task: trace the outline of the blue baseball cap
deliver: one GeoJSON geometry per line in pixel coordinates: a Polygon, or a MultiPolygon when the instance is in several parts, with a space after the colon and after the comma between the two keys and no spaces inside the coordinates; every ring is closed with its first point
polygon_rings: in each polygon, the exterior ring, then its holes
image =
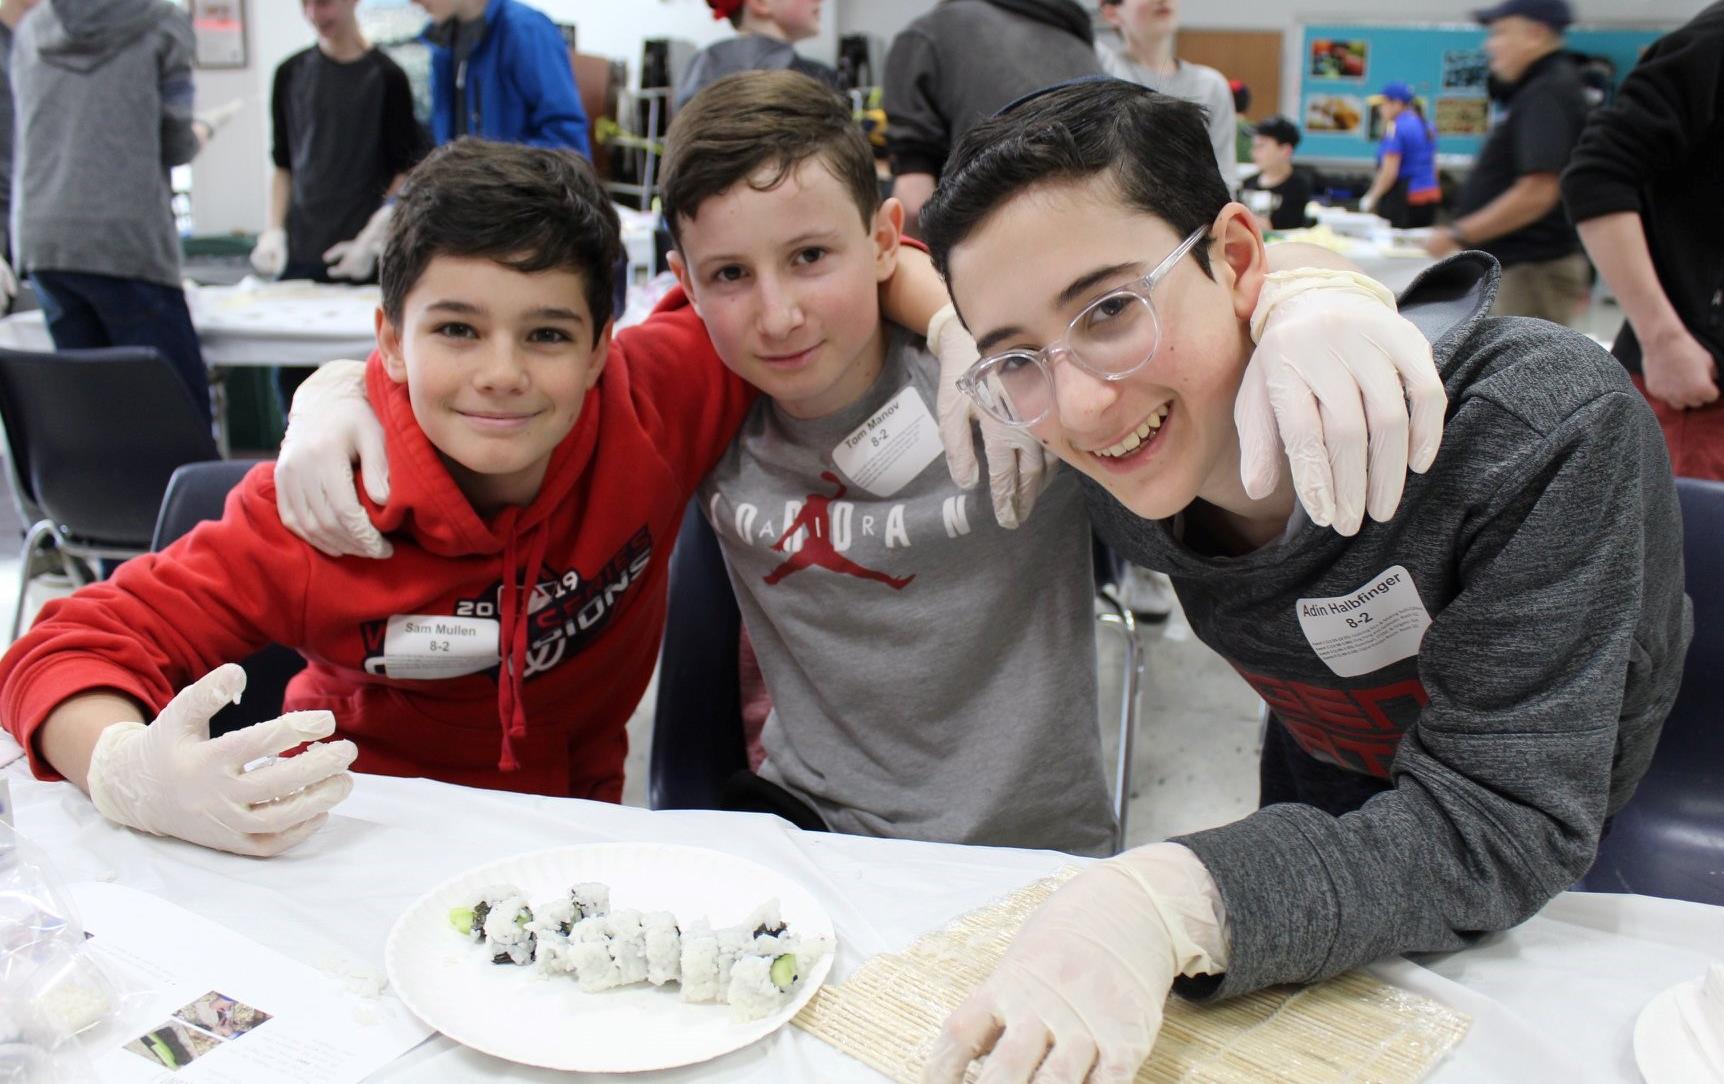
{"type": "Polygon", "coordinates": [[[1566,0],[1506,0],[1494,7],[1473,11],[1473,18],[1478,22],[1486,25],[1508,16],[1518,16],[1542,23],[1559,32],[1574,22],[1572,11],[1566,0]]]}
{"type": "Polygon", "coordinates": [[[1412,86],[1406,81],[1391,81],[1383,86],[1378,94],[1371,96],[1369,100],[1374,104],[1383,101],[1391,101],[1404,104],[1413,102],[1415,96],[1412,86]]]}

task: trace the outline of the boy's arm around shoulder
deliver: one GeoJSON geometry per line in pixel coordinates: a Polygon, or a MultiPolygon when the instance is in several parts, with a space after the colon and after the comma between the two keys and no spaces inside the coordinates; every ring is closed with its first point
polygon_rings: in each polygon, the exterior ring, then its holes
{"type": "Polygon", "coordinates": [[[686,496],[693,492],[735,436],[759,392],[723,365],[700,317],[681,287],[675,287],[643,322],[615,333],[606,369],[593,391],[608,403],[618,399],[629,408],[686,496]]]}
{"type": "Polygon", "coordinates": [[[47,605],[33,627],[0,660],[0,721],[28,752],[32,771],[41,779],[60,775],[42,756],[38,731],[57,707],[76,695],[103,690],[135,705],[141,719],[155,716],[181,689],[224,662],[238,660],[272,641],[295,647],[302,642],[310,563],[310,547],[287,533],[276,514],[271,464],[260,464],[229,494],[222,520],[204,523],[162,552],[128,560],[114,576],[47,605]]]}
{"type": "Polygon", "coordinates": [[[1482,932],[1506,929],[1529,918],[1586,871],[1595,852],[1603,821],[1636,778],[1678,685],[1688,625],[1680,578],[1678,514],[1660,434],[1645,404],[1623,380],[1619,389],[1592,396],[1558,424],[1539,429],[1497,402],[1476,398],[1462,404],[1454,424],[1459,432],[1424,499],[1450,501],[1460,521],[1449,536],[1462,589],[1435,615],[1419,650],[1419,677],[1428,702],[1401,742],[1392,769],[1395,788],[1341,819],[1304,805],[1275,805],[1235,824],[1180,840],[1200,855],[1219,885],[1231,928],[1228,974],[1184,986],[1189,995],[1229,996],[1283,981],[1314,981],[1389,955],[1461,948],[1482,932]]]}

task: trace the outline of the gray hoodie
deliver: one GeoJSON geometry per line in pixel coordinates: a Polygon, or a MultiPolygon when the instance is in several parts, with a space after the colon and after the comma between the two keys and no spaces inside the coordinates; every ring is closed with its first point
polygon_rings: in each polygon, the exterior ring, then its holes
{"type": "Polygon", "coordinates": [[[192,28],[185,12],[164,0],[48,0],[18,26],[11,65],[17,128],[12,227],[19,264],[28,270],[79,271],[174,285],[179,283],[179,242],[171,206],[169,168],[191,161],[199,148],[193,129],[192,28]]]}
{"type": "Polygon", "coordinates": [[[1605,821],[1634,794],[1680,683],[1693,615],[1684,591],[1680,513],[1662,434],[1646,403],[1610,356],[1576,332],[1540,320],[1486,318],[1501,273],[1489,256],[1467,252],[1429,269],[1402,295],[1401,310],[1429,339],[1449,397],[1442,449],[1429,472],[1409,477],[1397,515],[1346,538],[1296,515],[1280,538],[1244,556],[1219,556],[1185,515],[1161,522],[1139,519],[1086,479],[1097,530],[1123,557],[1170,575],[1193,630],[1265,697],[1279,726],[1313,759],[1390,786],[1339,817],[1304,804],[1273,804],[1238,822],[1181,839],[1206,865],[1219,886],[1231,932],[1227,974],[1176,982],[1186,996],[1231,996],[1276,983],[1314,981],[1393,954],[1451,950],[1524,921],[1588,869],[1605,821]]]}

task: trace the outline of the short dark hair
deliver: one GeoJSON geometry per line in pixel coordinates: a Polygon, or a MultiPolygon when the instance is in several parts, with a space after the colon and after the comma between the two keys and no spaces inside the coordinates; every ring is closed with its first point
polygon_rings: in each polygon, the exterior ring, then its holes
{"type": "Polygon", "coordinates": [[[865,225],[869,225],[882,202],[871,149],[847,102],[829,88],[807,75],[786,70],[738,72],[704,87],[679,111],[667,134],[661,178],[661,206],[670,232],[680,245],[680,225],[696,218],[702,203],[744,182],[762,191],[772,190],[805,161],[816,158],[850,192],[865,225]],[[764,184],[756,184],[750,179],[763,168],[773,171],[764,184]]]}
{"type": "Polygon", "coordinates": [[[399,327],[406,296],[436,255],[485,258],[524,273],[566,269],[581,274],[595,342],[612,315],[614,275],[623,253],[618,215],[585,158],[574,152],[463,138],[434,151],[408,175],[393,215],[381,260],[380,282],[385,316],[399,327]]]}
{"type": "MultiPolygon", "coordinates": [[[[1038,184],[1083,181],[1097,175],[1109,176],[1126,206],[1162,219],[1181,237],[1211,223],[1231,198],[1217,167],[1201,107],[1126,81],[1093,77],[1056,86],[1026,98],[970,129],[955,146],[935,193],[921,211],[920,226],[938,270],[949,279],[950,251],[1011,197],[1038,184]]],[[[1193,251],[1206,275],[1210,269],[1206,246],[1193,251]]]]}
{"type": "Polygon", "coordinates": [[[1298,127],[1288,118],[1278,115],[1254,125],[1253,134],[1263,136],[1283,145],[1297,147],[1301,139],[1301,133],[1298,127]]]}

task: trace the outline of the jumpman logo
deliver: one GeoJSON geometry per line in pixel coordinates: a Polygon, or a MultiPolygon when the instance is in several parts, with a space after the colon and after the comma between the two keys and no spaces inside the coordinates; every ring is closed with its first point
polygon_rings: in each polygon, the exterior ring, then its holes
{"type": "Polygon", "coordinates": [[[833,544],[830,511],[831,502],[844,498],[847,488],[832,472],[822,471],[821,478],[838,488],[832,497],[811,494],[794,520],[771,548],[783,553],[789,541],[800,530],[806,528],[809,537],[800,549],[789,554],[785,561],[764,578],[766,585],[774,585],[796,572],[806,568],[819,567],[835,572],[885,584],[900,591],[914,579],[914,575],[900,579],[861,566],[839,553],[833,544]]]}

